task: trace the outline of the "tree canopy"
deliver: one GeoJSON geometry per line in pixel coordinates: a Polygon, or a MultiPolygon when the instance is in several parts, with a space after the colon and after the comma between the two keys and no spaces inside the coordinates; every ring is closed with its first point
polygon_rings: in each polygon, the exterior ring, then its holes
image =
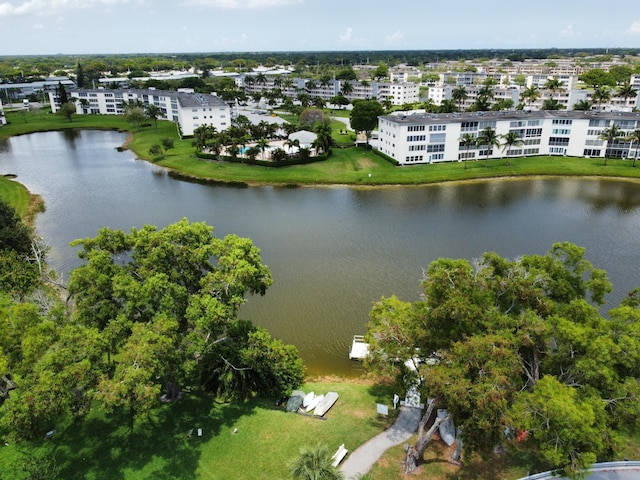
{"type": "Polygon", "coordinates": [[[420,392],[448,411],[456,426],[460,427],[464,455],[489,453],[496,447],[528,449],[537,456],[540,469],[560,469],[570,475],[576,475],[596,460],[610,458],[616,447],[616,428],[622,425],[632,429],[637,428],[640,409],[640,361],[640,311],[636,293],[609,313],[610,319],[604,319],[598,311],[611,287],[605,271],[593,267],[584,257],[585,249],[569,243],[559,243],[544,255],[526,255],[511,261],[489,252],[476,261],[438,259],[429,266],[423,281],[424,299],[411,303],[393,297],[380,299],[371,310],[367,336],[371,346],[368,364],[378,371],[396,378],[420,380],[420,392]],[[420,366],[416,373],[409,370],[404,362],[411,359],[420,366]]]}
{"type": "Polygon", "coordinates": [[[72,271],[68,289],[73,309],[69,312],[61,303],[45,311],[32,304],[0,303],[0,350],[4,371],[12,375],[18,385],[0,407],[0,421],[3,427],[21,437],[31,437],[40,434],[62,415],[82,416],[96,405],[108,411],[117,409],[128,413],[132,427],[135,420],[144,418],[162,400],[169,402],[179,399],[183,386],[202,388],[228,399],[243,399],[258,393],[280,398],[302,383],[304,368],[296,348],[274,339],[263,329],[237,317],[247,294],[264,294],[273,281],[268,267],[262,264],[259,251],[249,239],[231,235],[221,238],[213,236],[213,228],[203,223],[190,223],[184,219],[160,230],[150,225],[127,233],[107,228],[100,230],[97,236],[74,241],[85,264],[72,271]]]}
{"type": "Polygon", "coordinates": [[[384,107],[376,100],[363,100],[354,102],[353,108],[350,114],[350,123],[352,128],[357,131],[365,131],[367,139],[367,145],[372,131],[377,127],[378,121],[378,117],[384,114],[384,107]]]}

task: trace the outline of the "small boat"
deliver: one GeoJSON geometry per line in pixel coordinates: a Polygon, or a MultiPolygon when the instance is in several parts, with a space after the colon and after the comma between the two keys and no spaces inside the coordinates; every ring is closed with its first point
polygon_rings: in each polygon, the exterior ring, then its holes
{"type": "Polygon", "coordinates": [[[316,416],[324,416],[329,409],[334,405],[337,400],[339,396],[337,392],[328,392],[316,407],[313,413],[316,416]]]}
{"type": "Polygon", "coordinates": [[[312,390],[312,392],[309,392],[304,398],[302,403],[302,407],[306,409],[315,396],[315,394],[312,390]]]}
{"type": "Polygon", "coordinates": [[[324,398],[324,394],[320,394],[320,395],[315,396],[311,402],[309,404],[304,410],[304,412],[312,412],[324,398]]]}

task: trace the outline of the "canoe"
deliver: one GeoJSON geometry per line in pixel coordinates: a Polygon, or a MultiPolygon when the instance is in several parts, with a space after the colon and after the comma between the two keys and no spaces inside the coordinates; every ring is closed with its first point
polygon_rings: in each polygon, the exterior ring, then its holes
{"type": "Polygon", "coordinates": [[[337,392],[328,392],[316,407],[313,413],[316,416],[324,416],[329,409],[334,405],[337,400],[339,396],[337,392]]]}
{"type": "Polygon", "coordinates": [[[315,393],[313,392],[309,392],[304,398],[302,403],[302,407],[307,408],[308,406],[315,396],[315,393]]]}
{"type": "Polygon", "coordinates": [[[304,411],[307,412],[312,412],[323,399],[324,398],[324,394],[320,394],[320,395],[315,396],[311,402],[309,404],[304,411]]]}

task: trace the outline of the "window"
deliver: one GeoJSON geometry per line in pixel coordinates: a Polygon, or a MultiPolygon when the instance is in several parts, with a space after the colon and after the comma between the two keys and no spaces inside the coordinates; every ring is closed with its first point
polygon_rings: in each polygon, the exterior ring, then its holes
{"type": "Polygon", "coordinates": [[[436,134],[430,134],[429,137],[429,142],[432,143],[444,143],[446,140],[446,133],[440,133],[436,134]]]}
{"type": "Polygon", "coordinates": [[[572,120],[570,119],[553,119],[552,122],[553,125],[570,125],[572,124],[572,120]]]}
{"type": "Polygon", "coordinates": [[[541,141],[541,139],[539,138],[532,138],[528,139],[525,139],[524,141],[524,145],[540,145],[541,141]]]}
{"type": "Polygon", "coordinates": [[[510,122],[510,128],[515,128],[524,127],[526,126],[526,122],[524,121],[514,121],[510,122]]]}
{"type": "Polygon", "coordinates": [[[528,149],[524,149],[523,154],[526,155],[531,155],[538,154],[539,152],[539,148],[532,148],[528,149]]]}
{"type": "Polygon", "coordinates": [[[585,146],[601,146],[603,145],[603,141],[598,139],[589,139],[585,141],[585,146]]]}
{"type": "Polygon", "coordinates": [[[461,131],[463,132],[474,131],[478,129],[478,122],[462,122],[461,127],[461,131]]]}
{"type": "Polygon", "coordinates": [[[408,127],[408,132],[425,131],[425,126],[423,125],[413,125],[408,127]]]}
{"type": "Polygon", "coordinates": [[[527,128],[525,134],[526,137],[537,137],[542,135],[542,128],[527,128]]]}
{"type": "Polygon", "coordinates": [[[423,161],[423,156],[421,155],[417,155],[413,156],[407,156],[405,160],[407,162],[416,162],[423,161]]]}
{"type": "Polygon", "coordinates": [[[601,150],[599,149],[584,149],[583,154],[583,156],[588,157],[599,157],[601,153],[601,150]]]}
{"type": "Polygon", "coordinates": [[[439,153],[441,154],[436,154],[430,155],[430,159],[431,161],[436,160],[443,160],[444,158],[444,154],[443,154],[439,153]]]}
{"type": "Polygon", "coordinates": [[[414,135],[412,136],[408,136],[407,139],[408,142],[417,141],[426,141],[426,135],[414,135]]]}
{"type": "Polygon", "coordinates": [[[541,123],[541,121],[539,120],[530,120],[527,122],[527,126],[539,126],[541,123]]]}
{"type": "Polygon", "coordinates": [[[571,130],[569,129],[553,129],[552,132],[553,135],[569,135],[571,134],[571,130]]]}
{"type": "Polygon", "coordinates": [[[429,132],[445,131],[446,129],[446,125],[430,125],[429,128],[429,132]]]}
{"type": "Polygon", "coordinates": [[[420,145],[410,145],[409,147],[409,151],[422,151],[426,149],[426,145],[422,144],[420,145]]]}
{"type": "Polygon", "coordinates": [[[552,147],[549,149],[549,153],[552,154],[559,154],[563,155],[566,153],[566,149],[561,147],[552,147]]]}
{"type": "Polygon", "coordinates": [[[596,129],[590,129],[587,131],[587,135],[590,136],[599,136],[602,132],[602,130],[596,129]]]}
{"type": "Polygon", "coordinates": [[[459,154],[458,157],[460,160],[465,159],[470,159],[475,158],[475,152],[471,151],[469,152],[464,152],[459,154]]]}
{"type": "Polygon", "coordinates": [[[549,140],[549,145],[552,146],[568,146],[569,142],[569,138],[559,137],[550,137],[549,140]]]}
{"type": "Polygon", "coordinates": [[[444,152],[445,148],[445,145],[443,144],[439,144],[435,145],[428,145],[427,148],[427,152],[444,152]]]}
{"type": "Polygon", "coordinates": [[[482,130],[489,127],[495,129],[496,127],[496,121],[480,121],[478,125],[479,129],[482,130]]]}

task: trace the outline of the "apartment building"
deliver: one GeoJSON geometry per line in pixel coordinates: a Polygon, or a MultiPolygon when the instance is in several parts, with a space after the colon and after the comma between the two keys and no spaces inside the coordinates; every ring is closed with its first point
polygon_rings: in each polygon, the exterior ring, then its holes
{"type": "MultiPolygon", "coordinates": [[[[229,105],[213,94],[204,94],[194,93],[190,90],[174,91],[164,91],[151,89],[139,90],[113,90],[101,89],[76,89],[68,92],[70,100],[75,101],[77,114],[124,114],[124,105],[132,101],[140,101],[145,105],[154,104],[162,111],[162,118],[175,122],[179,125],[181,134],[188,136],[193,135],[194,130],[202,125],[211,125],[220,131],[228,128],[231,124],[231,110],[229,105]]],[[[56,92],[48,92],[53,114],[60,107],[56,92]]]]}
{"type": "Polygon", "coordinates": [[[6,125],[6,119],[2,102],[0,99],[0,126],[6,125]]]}
{"type": "Polygon", "coordinates": [[[559,155],[583,157],[632,158],[640,154],[638,145],[620,141],[609,145],[598,137],[604,130],[614,124],[620,128],[624,136],[640,127],[640,113],[622,112],[544,111],[503,111],[497,112],[458,113],[446,114],[406,113],[379,117],[378,150],[404,165],[469,160],[482,160],[486,158],[501,158],[506,156],[559,155]],[[493,128],[499,137],[515,131],[522,141],[522,145],[506,150],[502,147],[475,146],[467,148],[461,142],[462,135],[469,134],[476,137],[487,127],[493,128]]]}

